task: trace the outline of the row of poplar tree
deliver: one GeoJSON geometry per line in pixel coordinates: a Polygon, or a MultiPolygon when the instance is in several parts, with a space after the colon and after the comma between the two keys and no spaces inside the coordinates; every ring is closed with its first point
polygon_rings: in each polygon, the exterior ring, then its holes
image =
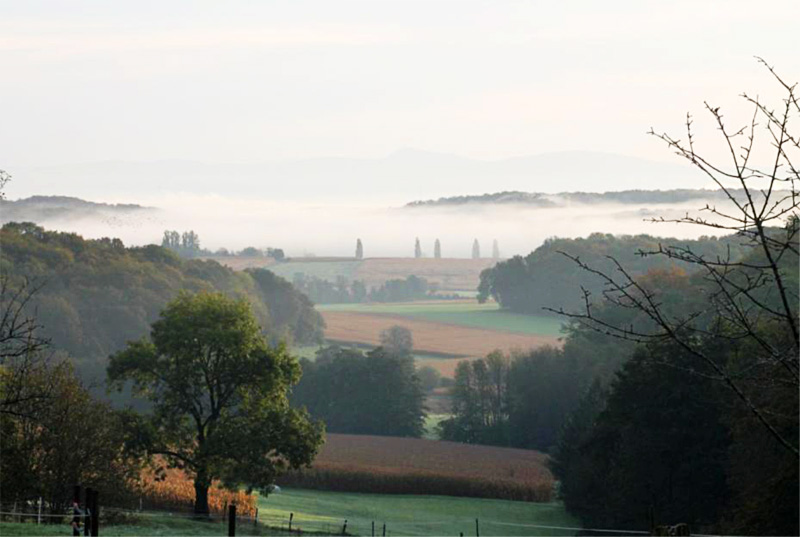
{"type": "MultiPolygon", "coordinates": [[[[481,258],[480,248],[480,244],[477,238],[473,241],[471,257],[477,259],[481,258]]],[[[415,258],[422,258],[424,255],[419,238],[415,238],[414,255],[415,258]]],[[[364,253],[363,244],[360,238],[356,241],[356,250],[355,255],[356,259],[363,259],[364,253]]],[[[434,243],[434,252],[433,257],[439,260],[442,256],[441,251],[441,241],[437,238],[434,243]]],[[[499,245],[497,239],[494,239],[492,249],[492,259],[500,259],[500,254],[499,245]]]]}

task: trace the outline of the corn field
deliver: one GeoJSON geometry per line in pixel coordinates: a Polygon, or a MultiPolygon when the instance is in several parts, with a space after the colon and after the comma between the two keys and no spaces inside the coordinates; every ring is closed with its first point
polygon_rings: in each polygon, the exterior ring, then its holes
{"type": "MultiPolygon", "coordinates": [[[[191,509],[194,504],[195,496],[194,482],[181,469],[167,469],[158,476],[150,468],[142,472],[141,479],[142,504],[147,508],[154,509],[175,509],[184,510],[191,509]]],[[[256,499],[254,495],[239,491],[235,492],[223,489],[218,481],[209,488],[208,501],[211,513],[223,515],[227,505],[235,503],[237,507],[237,516],[254,516],[256,508],[256,499]]]]}

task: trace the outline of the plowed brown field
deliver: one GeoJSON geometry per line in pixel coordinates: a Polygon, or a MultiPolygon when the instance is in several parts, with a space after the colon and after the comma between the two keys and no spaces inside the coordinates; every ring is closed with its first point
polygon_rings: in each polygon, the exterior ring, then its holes
{"type": "Polygon", "coordinates": [[[371,314],[331,311],[322,311],[326,324],[325,337],[330,340],[378,345],[381,331],[395,325],[403,326],[411,330],[414,342],[414,349],[420,352],[440,353],[468,357],[483,356],[497,349],[508,351],[514,349],[526,350],[547,345],[561,345],[557,337],[533,335],[495,330],[489,330],[436,322],[410,319],[406,317],[383,314],[371,314]]]}

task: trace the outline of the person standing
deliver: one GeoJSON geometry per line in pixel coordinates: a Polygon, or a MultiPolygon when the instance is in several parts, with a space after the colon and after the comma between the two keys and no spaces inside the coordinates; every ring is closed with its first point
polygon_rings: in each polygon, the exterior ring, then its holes
{"type": "Polygon", "coordinates": [[[78,500],[73,500],[73,507],[72,505],[73,516],[71,521],[72,533],[73,536],[79,536],[80,534],[81,520],[84,514],[79,505],[78,500]]]}

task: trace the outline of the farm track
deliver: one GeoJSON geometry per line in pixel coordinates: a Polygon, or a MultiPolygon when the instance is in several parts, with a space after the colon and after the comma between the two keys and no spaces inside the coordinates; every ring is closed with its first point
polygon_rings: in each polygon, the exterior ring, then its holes
{"type": "Polygon", "coordinates": [[[476,328],[455,324],[414,319],[404,316],[380,313],[362,313],[331,311],[321,311],[326,324],[325,337],[332,340],[373,345],[379,345],[381,331],[395,325],[404,326],[413,333],[415,351],[448,354],[456,356],[473,357],[483,356],[497,349],[508,351],[516,349],[526,350],[547,345],[558,346],[562,345],[558,337],[526,334],[501,330],[476,328]]]}

